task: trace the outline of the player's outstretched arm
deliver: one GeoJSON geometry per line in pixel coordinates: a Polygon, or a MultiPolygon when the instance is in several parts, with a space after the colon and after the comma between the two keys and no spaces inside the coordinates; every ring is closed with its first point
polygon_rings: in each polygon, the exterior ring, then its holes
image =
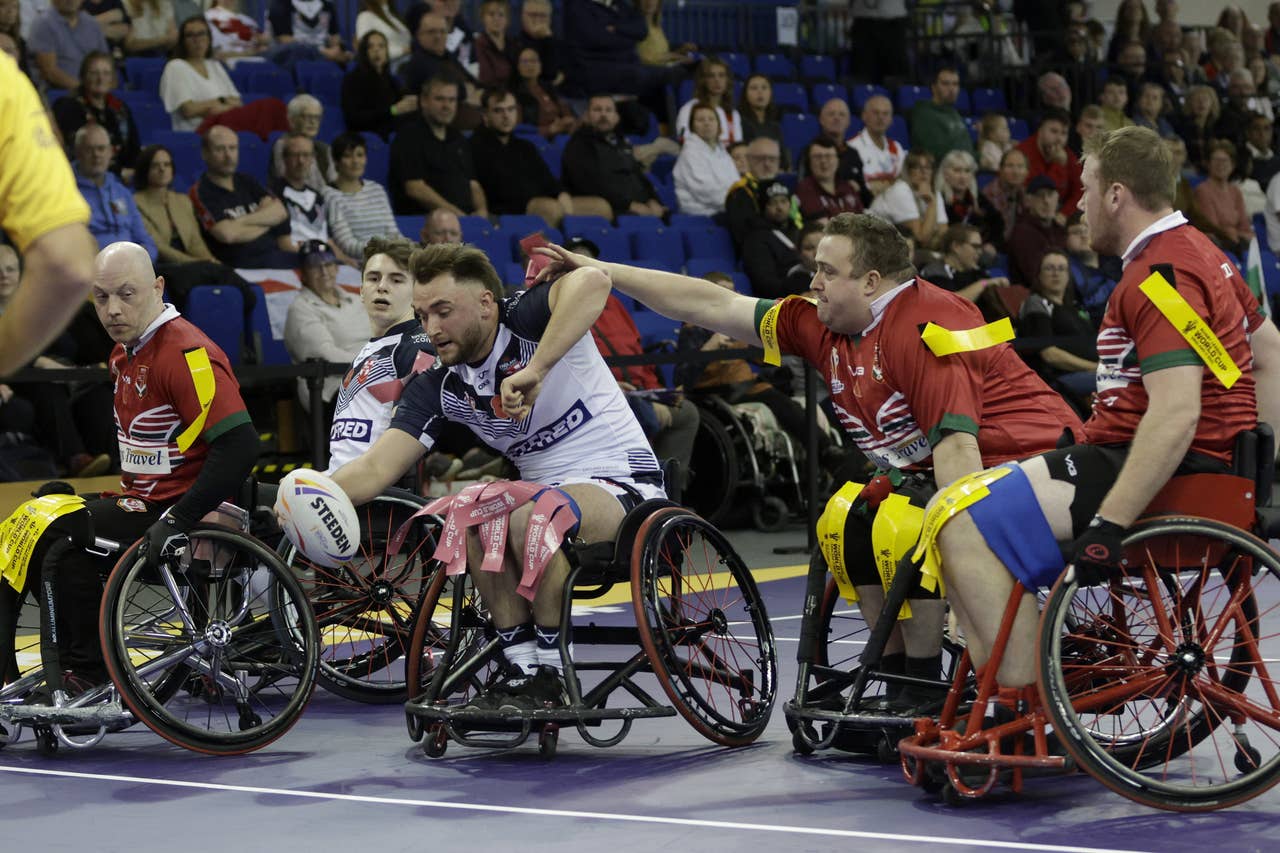
{"type": "Polygon", "coordinates": [[[393,427],[382,434],[368,451],[337,470],[333,475],[333,479],[343,490],[356,507],[368,502],[398,481],[424,453],[424,447],[416,438],[401,430],[393,427]]]}
{"type": "Polygon", "coordinates": [[[92,281],[96,241],[85,226],[77,223],[56,228],[35,239],[26,249],[23,274],[18,288],[0,319],[0,377],[20,368],[38,355],[58,336],[83,303],[92,281]]]}
{"type": "Polygon", "coordinates": [[[733,292],[703,279],[593,259],[587,256],[573,253],[557,245],[534,249],[554,261],[543,275],[553,275],[562,270],[592,267],[608,272],[615,288],[637,299],[653,310],[670,318],[722,332],[737,340],[757,344],[761,342],[754,321],[756,300],[733,292]]]}

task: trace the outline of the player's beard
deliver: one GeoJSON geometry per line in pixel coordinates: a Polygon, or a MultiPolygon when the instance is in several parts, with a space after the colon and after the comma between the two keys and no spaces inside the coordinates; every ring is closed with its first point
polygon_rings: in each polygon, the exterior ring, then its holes
{"type": "Polygon", "coordinates": [[[447,355],[440,355],[441,360],[448,366],[465,362],[472,363],[482,360],[489,353],[481,351],[487,336],[482,324],[478,319],[460,335],[453,340],[454,346],[452,352],[447,355]]]}

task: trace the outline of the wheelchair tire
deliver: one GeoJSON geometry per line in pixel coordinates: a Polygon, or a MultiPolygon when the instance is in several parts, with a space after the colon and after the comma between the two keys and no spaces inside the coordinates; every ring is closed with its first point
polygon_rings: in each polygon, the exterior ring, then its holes
{"type": "Polygon", "coordinates": [[[734,441],[725,425],[719,420],[720,415],[705,406],[700,406],[701,419],[692,450],[690,475],[680,500],[712,524],[726,525],[737,512],[734,501],[738,489],[740,474],[734,441]]]}
{"type": "Polygon", "coordinates": [[[1204,811],[1228,807],[1256,796],[1280,782],[1280,746],[1271,734],[1280,724],[1280,704],[1267,698],[1272,685],[1249,675],[1264,667],[1260,643],[1271,636],[1260,627],[1259,600],[1270,609],[1280,592],[1280,559],[1259,539],[1228,525],[1198,518],[1166,517],[1136,525],[1126,538],[1127,576],[1100,587],[1080,587],[1064,573],[1051,591],[1040,624],[1040,688],[1042,701],[1064,746],[1077,764],[1117,793],[1151,807],[1179,811],[1204,811]]]}
{"type": "MultiPolygon", "coordinates": [[[[436,573],[415,612],[405,665],[408,688],[407,699],[418,700],[428,689],[439,666],[453,666],[454,662],[468,659],[484,639],[489,625],[488,616],[468,575],[464,574],[449,578],[441,571],[436,573]],[[458,614],[453,613],[456,584],[463,584],[461,610],[458,614]],[[459,631],[458,644],[452,657],[447,654],[454,629],[459,631]]],[[[478,673],[467,673],[454,688],[442,691],[433,701],[441,701],[454,696],[465,700],[483,688],[490,666],[487,662],[478,673]]]]}
{"type": "Polygon", "coordinates": [[[108,577],[100,614],[101,641],[107,669],[123,700],[134,716],[166,740],[200,753],[232,755],[257,750],[277,739],[296,723],[313,691],[318,661],[319,637],[315,619],[302,589],[291,572],[267,546],[245,534],[224,528],[202,525],[192,530],[187,553],[200,557],[187,568],[166,564],[154,568],[138,556],[136,544],[124,553],[108,577]]]}
{"type": "Polygon", "coordinates": [[[749,570],[721,533],[707,521],[681,507],[661,508],[642,523],[632,548],[632,595],[641,642],[654,672],[675,708],[697,731],[714,742],[731,747],[753,742],[765,729],[774,705],[777,675],[776,652],[765,606],[749,570]]]}
{"type": "Polygon", "coordinates": [[[349,700],[373,704],[389,704],[403,701],[407,690],[402,661],[418,602],[438,565],[431,559],[439,520],[419,519],[411,529],[395,559],[388,565],[384,547],[401,523],[425,506],[425,500],[407,491],[392,489],[357,509],[361,520],[361,542],[357,557],[334,570],[312,563],[284,538],[280,546],[281,559],[293,569],[313,606],[322,641],[317,682],[326,690],[349,700]]]}

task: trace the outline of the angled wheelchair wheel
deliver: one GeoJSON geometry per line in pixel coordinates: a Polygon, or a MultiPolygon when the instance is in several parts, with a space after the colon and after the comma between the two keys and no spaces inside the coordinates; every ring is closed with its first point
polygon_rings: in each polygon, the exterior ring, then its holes
{"type": "Polygon", "coordinates": [[[481,690],[492,673],[492,661],[476,657],[489,631],[488,613],[466,574],[447,578],[442,569],[435,573],[415,612],[405,665],[409,700],[419,699],[428,690],[441,667],[445,667],[437,692],[430,701],[458,700],[465,701],[481,690]]]}
{"type": "MultiPolygon", "coordinates": [[[[35,598],[14,590],[6,581],[0,580],[0,702],[20,702],[42,683],[42,669],[40,643],[40,614],[35,598]]],[[[7,741],[0,732],[0,745],[7,741]]]]}
{"type": "Polygon", "coordinates": [[[654,672],[677,711],[699,732],[716,743],[734,747],[752,742],[763,732],[772,710],[776,691],[776,650],[764,605],[750,572],[722,534],[709,522],[681,507],[659,509],[641,524],[632,549],[632,596],[641,640],[654,672]]]}
{"type": "Polygon", "coordinates": [[[126,551],[108,577],[100,614],[101,638],[106,665],[122,699],[135,716],[168,741],[195,751],[213,754],[239,754],[262,748],[284,734],[298,720],[314,688],[319,640],[315,619],[300,584],[269,548],[241,532],[201,525],[192,532],[185,554],[152,567],[138,556],[136,545],[126,551]]]}
{"type": "MultiPolygon", "coordinates": [[[[850,605],[844,602],[835,579],[830,577],[825,588],[819,612],[819,620],[813,659],[820,666],[850,671],[857,665],[870,633],[870,629],[865,621],[857,604],[850,605]]],[[[820,552],[814,558],[822,559],[820,552]]]]}
{"type": "Polygon", "coordinates": [[[314,609],[322,641],[317,682],[328,691],[351,700],[369,703],[393,703],[403,701],[406,691],[403,655],[412,628],[411,621],[419,599],[430,583],[436,565],[431,559],[440,522],[432,516],[415,520],[396,556],[388,558],[386,545],[398,528],[423,506],[425,501],[409,492],[393,489],[357,509],[361,520],[361,543],[356,557],[334,570],[311,562],[286,540],[282,540],[281,559],[293,569],[314,609]]]}
{"type": "Polygon", "coordinates": [[[700,406],[701,420],[694,441],[690,477],[681,496],[681,502],[690,507],[713,524],[727,524],[737,512],[734,502],[740,477],[739,464],[735,442],[728,429],[720,420],[721,416],[704,406],[700,406]]]}
{"type": "Polygon", "coordinates": [[[1140,524],[1126,538],[1127,575],[1104,586],[1081,588],[1061,577],[1049,597],[1040,623],[1041,698],[1063,743],[1079,765],[1119,794],[1149,806],[1176,811],[1203,811],[1227,807],[1252,798],[1280,781],[1280,699],[1270,666],[1279,650],[1274,629],[1264,625],[1280,602],[1280,561],[1264,542],[1229,525],[1197,518],[1167,517],[1140,524]]]}

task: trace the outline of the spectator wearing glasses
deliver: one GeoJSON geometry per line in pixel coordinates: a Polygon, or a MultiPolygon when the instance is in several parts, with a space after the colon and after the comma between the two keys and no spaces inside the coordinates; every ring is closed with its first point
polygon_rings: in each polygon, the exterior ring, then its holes
{"type": "MultiPolygon", "coordinates": [[[[305,182],[309,186],[318,191],[336,179],[334,161],[329,145],[317,138],[323,119],[323,104],[310,94],[299,94],[289,101],[287,112],[290,134],[302,134],[312,141],[314,149],[314,157],[305,182]]],[[[284,176],[284,142],[286,137],[280,137],[274,144],[269,169],[269,177],[274,179],[284,176]]]]}
{"type": "Polygon", "coordinates": [[[85,57],[80,70],[80,84],[76,92],[57,99],[53,105],[54,118],[69,150],[78,129],[89,123],[100,125],[108,132],[113,149],[112,169],[127,179],[131,178],[135,160],[140,148],[138,131],[129,107],[112,93],[117,81],[114,60],[106,53],[92,52],[85,57]]]}
{"type": "Polygon", "coordinates": [[[806,171],[808,175],[796,185],[796,195],[801,215],[806,224],[823,224],[832,217],[843,212],[858,213],[863,211],[863,197],[855,185],[838,177],[839,154],[835,144],[827,138],[818,138],[808,145],[806,159],[806,171]]]}
{"type": "Polygon", "coordinates": [[[760,193],[760,185],[777,177],[781,163],[781,150],[777,141],[767,137],[757,137],[747,147],[748,171],[730,189],[725,202],[726,222],[736,249],[740,256],[746,239],[757,229],[769,227],[769,223],[763,218],[763,198],[760,193]]]}
{"type": "Polygon", "coordinates": [[[986,319],[994,319],[1007,315],[995,294],[988,294],[989,288],[1001,288],[1009,285],[1008,278],[1001,276],[991,276],[982,265],[982,257],[984,246],[981,233],[976,227],[966,224],[952,224],[944,233],[941,243],[942,259],[926,266],[921,272],[921,276],[926,280],[977,304],[986,319]]]}
{"type": "Polygon", "coordinates": [[[913,150],[906,157],[902,175],[870,205],[869,212],[889,221],[911,237],[918,248],[928,249],[935,246],[947,223],[945,206],[940,194],[934,188],[932,155],[923,150],[913,150]]]}
{"type": "Polygon", "coordinates": [[[1034,354],[1039,362],[1039,372],[1047,378],[1054,379],[1070,391],[1082,408],[1087,408],[1089,398],[1096,388],[1097,352],[1097,328],[1077,302],[1068,256],[1065,251],[1054,249],[1044,253],[1030,293],[1021,306],[1017,322],[1018,336],[1028,338],[1055,338],[1055,343],[1038,349],[1034,354]]]}

